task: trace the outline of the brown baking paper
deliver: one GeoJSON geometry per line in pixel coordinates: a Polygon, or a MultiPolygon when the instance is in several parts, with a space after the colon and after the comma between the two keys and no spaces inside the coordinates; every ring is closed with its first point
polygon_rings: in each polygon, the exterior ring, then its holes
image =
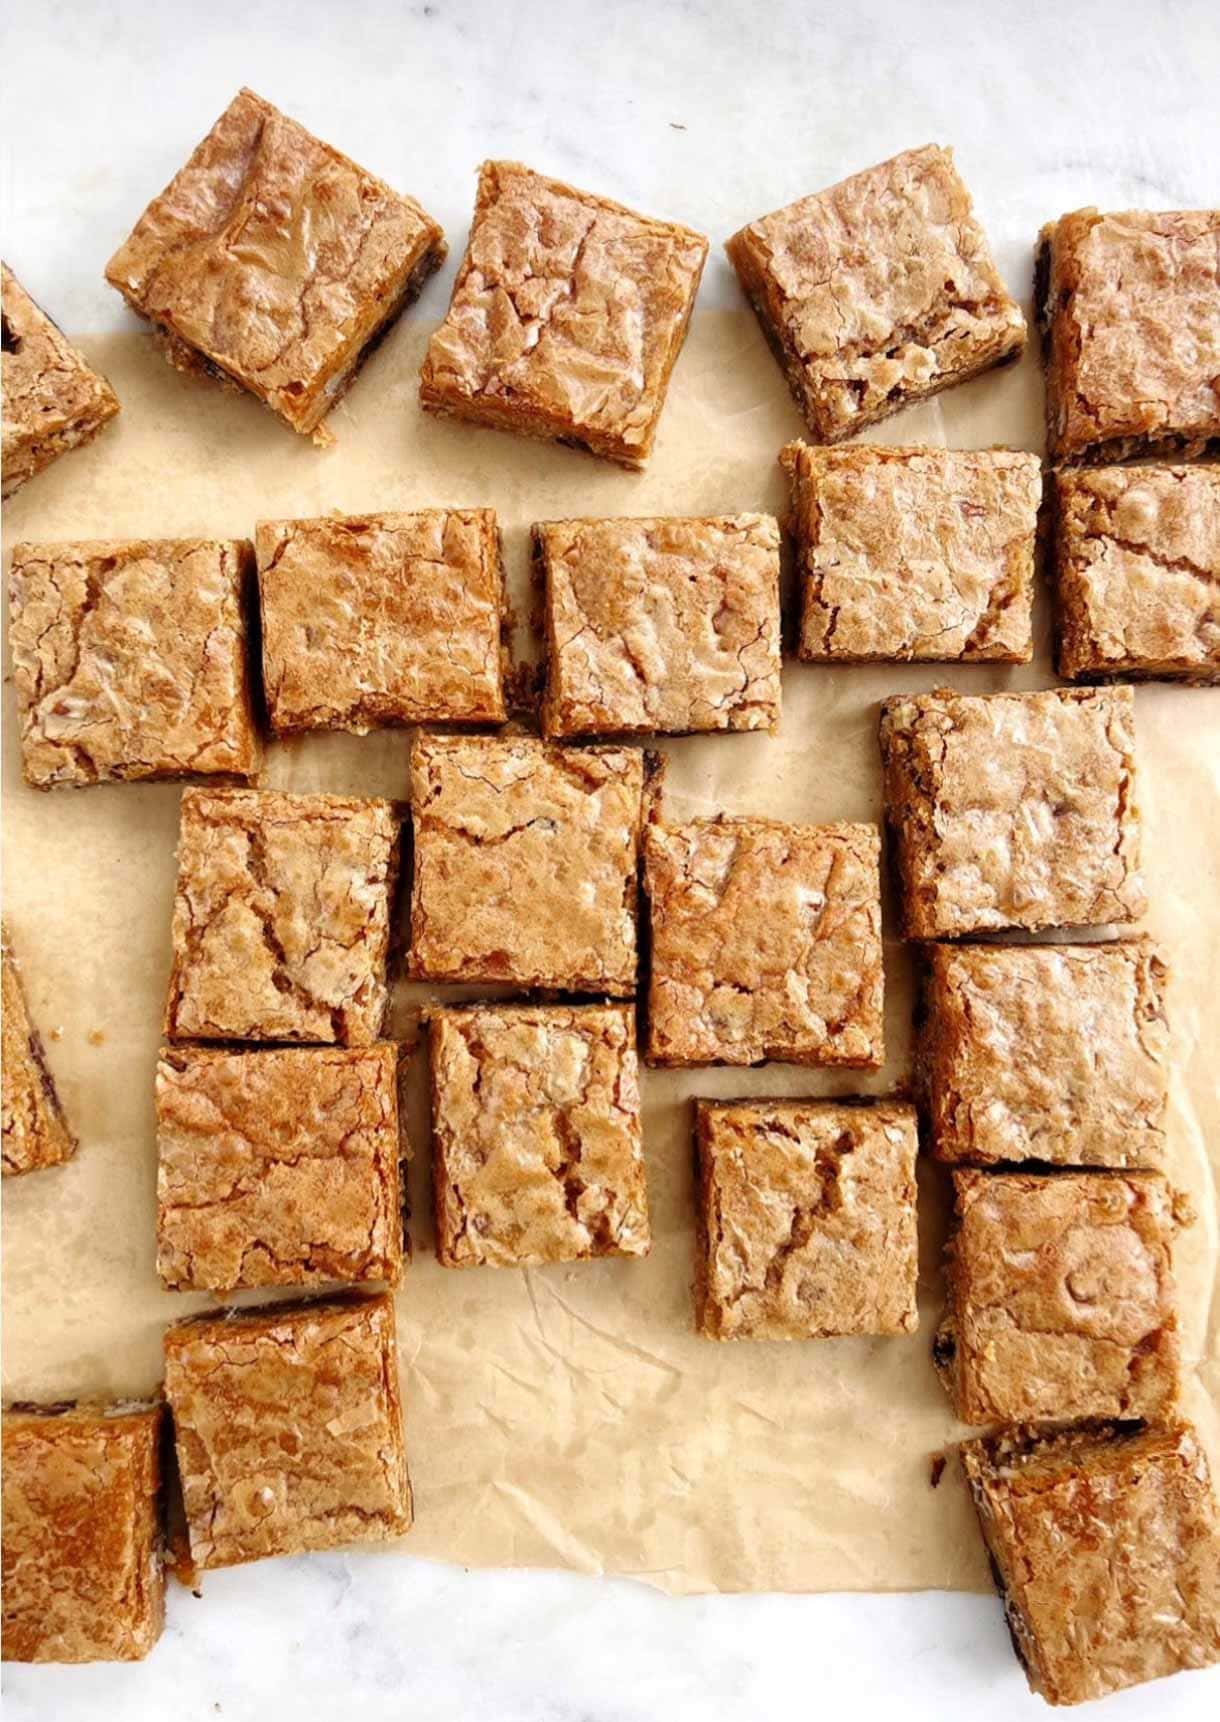
{"type": "MultiPolygon", "coordinates": [[[[645,1133],[655,1246],[649,1258],[524,1271],[439,1269],[432,1248],[421,1055],[407,1073],[415,1259],[397,1301],[417,1519],[404,1550],[470,1565],[540,1565],[633,1575],[672,1591],[983,1588],[986,1563],[954,1465],[934,1489],[929,1462],[958,1435],[928,1355],[940,1303],[945,1178],[922,1168],[920,1329],[914,1337],[715,1345],[692,1332],[691,1096],[881,1093],[908,1074],[911,973],[905,950],[887,943],[887,1069],[872,1078],[786,1068],[645,1073],[645,1133]]],[[[414,393],[425,335],[410,321],[390,337],[331,421],[339,445],[323,453],[288,432],[254,402],[171,372],[145,337],[130,334],[82,343],[116,386],[124,411],[95,444],[29,485],[6,509],[5,540],[251,534],[259,516],[492,504],[504,522],[510,583],[526,615],[527,523],[555,516],[783,511],[777,449],[802,428],[750,315],[712,311],[695,317],[647,475],[631,475],[573,452],[423,418],[414,393]]],[[[5,897],[36,1017],[49,1033],[49,1058],[83,1145],[72,1165],[8,1181],[4,1196],[5,1394],[25,1398],[144,1393],[159,1382],[164,1324],[210,1301],[161,1291],[154,1272],[155,1156],[152,1081],[167,973],[178,793],[174,786],[123,786],[42,794],[21,786],[11,687],[4,705],[5,897]]],[[[1151,927],[1170,953],[1174,1047],[1171,1172],[1199,1213],[1178,1254],[1187,1357],[1203,1366],[1189,1399],[1215,1454],[1220,1376],[1215,1281],[1220,1111],[1214,1068],[1220,1041],[1220,692],[1142,686],[1136,697],[1151,927]]],[[[1044,616],[1038,662],[1027,669],[788,667],[781,733],[670,742],[667,805],[674,814],[760,813],[801,821],[880,819],[877,702],[884,693],[950,684],[964,690],[1052,684],[1044,616]]],[[[884,441],[1041,447],[1038,363],[1026,360],[890,422],[884,441]]],[[[270,750],[266,780],[272,786],[406,796],[407,735],[385,731],[366,738],[316,738],[270,750]]],[[[409,1036],[424,989],[399,987],[395,1031],[409,1036]]]]}

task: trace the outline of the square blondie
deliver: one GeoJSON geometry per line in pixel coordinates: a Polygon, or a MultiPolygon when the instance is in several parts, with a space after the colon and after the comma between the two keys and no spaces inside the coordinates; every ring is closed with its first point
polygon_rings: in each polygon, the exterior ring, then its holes
{"type": "Polygon", "coordinates": [[[1179,1342],[1171,1259],[1180,1214],[1171,1188],[1158,1172],[961,1172],[955,1172],[956,1226],[947,1251],[947,1312],[933,1352],[960,1420],[974,1424],[1156,1417],[1173,1408],[1179,1390],[1179,1342]]]}
{"type": "Polygon", "coordinates": [[[387,1044],[352,1048],[309,1047],[237,1052],[197,1046],[164,1050],[156,1074],[158,1160],[157,1267],[168,1288],[227,1292],[241,1288],[374,1281],[397,1285],[403,1268],[403,1199],[398,1104],[398,1047],[387,1044]]]}
{"type": "Polygon", "coordinates": [[[638,470],[651,452],[673,365],[682,346],[707,253],[707,239],[677,224],[657,221],[508,161],[483,163],[467,252],[458,272],[447,317],[430,342],[421,375],[420,400],[427,410],[532,437],[554,439],[638,470]]]}
{"type": "Polygon", "coordinates": [[[644,1256],[651,1244],[642,1138],[634,1014],[630,1006],[476,1006],[429,1013],[437,1256],[447,1268],[476,1265],[521,1266],[574,1261],[609,1255],[644,1256]]]}
{"type": "Polygon", "coordinates": [[[262,751],[252,706],[247,654],[246,603],[253,571],[253,548],[243,541],[189,539],[17,544],[10,570],[10,634],[25,780],[42,790],[114,782],[215,775],[243,781],[258,773],[262,751]]]}
{"type": "Polygon", "coordinates": [[[726,250],[816,442],[839,442],[913,402],[919,402],[1021,352],[1026,336],[1025,318],[1001,281],[950,150],[931,145],[903,153],[751,223],[726,242],[726,250]]]}
{"type": "Polygon", "coordinates": [[[106,378],[95,372],[21,286],[7,265],[0,264],[0,322],[3,356],[0,371],[3,428],[0,449],[3,498],[9,497],[64,453],[88,444],[119,410],[119,402],[106,378]]]}
{"type": "Polygon", "coordinates": [[[403,1432],[393,1299],[387,1294],[369,1298],[349,1297],[191,1318],[168,1328],[164,1337],[166,1393],[173,1415],[191,1559],[200,1571],[273,1556],[392,1540],[410,1529],[412,1508],[403,1432]]]}
{"type": "Polygon", "coordinates": [[[1220,210],[1104,213],[1086,207],[1045,226],[1039,241],[1036,296],[1045,345],[1048,452],[1057,464],[1120,462],[1135,456],[1192,458],[1220,449],[1220,297],[1216,289],[1216,254],[1220,236],[1220,210]]]}
{"type": "Polygon", "coordinates": [[[105,269],[106,279],[159,332],[171,363],[234,383],[259,398],[296,431],[327,441],[318,426],[352,381],[364,357],[447,254],[441,229],[413,199],[402,196],[249,90],[242,89],[167,188],[151,202],[105,269]]]}
{"type": "Polygon", "coordinates": [[[190,789],[183,791],[166,1034],[170,1040],[282,1041],[365,1045],[379,1039],[386,1011],[391,898],[397,876],[399,821],[389,801],[253,790],[190,789]]]}
{"type": "Polygon", "coordinates": [[[551,737],[775,729],[780,711],[780,541],[777,523],[763,514],[699,519],[586,519],[540,523],[533,527],[533,555],[544,604],[546,685],[541,714],[544,733],[551,737]]]}
{"type": "Polygon", "coordinates": [[[797,442],[783,449],[780,460],[789,477],[802,601],[798,654],[808,661],[863,663],[895,660],[1027,662],[1032,655],[1031,617],[1042,468],[1036,455],[999,450],[961,451],[932,448],[867,446],[819,449],[797,442]]]}
{"type": "Polygon", "coordinates": [[[31,1019],[20,972],[6,925],[0,924],[0,986],[3,1006],[0,1022],[0,1093],[2,1097],[2,1176],[16,1175],[60,1164],[74,1156],[78,1144],[65,1116],[40,1034],[31,1019]]]}
{"type": "Polygon", "coordinates": [[[1059,674],[1068,680],[1092,680],[1115,676],[1182,680],[1200,683],[1220,683],[1220,466],[1137,466],[1063,470],[1054,479],[1054,570],[1059,674]]]}
{"type": "Polygon", "coordinates": [[[813,1101],[697,1102],[696,1137],[699,1165],[699,1234],[696,1279],[696,1326],[704,1336],[715,1339],[798,1339],[913,1332],[917,1327],[916,1118],[913,1106],[898,1104],[855,1105],[813,1101]]]}
{"type": "Polygon", "coordinates": [[[504,719],[503,658],[507,623],[497,521],[493,511],[432,509],[420,512],[260,522],[256,530],[264,682],[270,726],[280,736],[315,729],[346,729],[361,735],[380,725],[501,723],[504,719]]]}
{"type": "Polygon", "coordinates": [[[1147,906],[1139,862],[1141,822],[1135,792],[1134,702],[1130,687],[966,696],[943,688],[923,695],[890,696],[883,704],[880,731],[887,819],[894,839],[906,937],[920,939],[948,938],[1009,927],[1030,929],[1131,923],[1147,906]]]}
{"type": "Polygon", "coordinates": [[[929,951],[919,1055],[934,1152],[941,1161],[989,1165],[1030,1161],[1065,1166],[1158,1168],[1164,1160],[1170,1038],[1165,1013],[1166,968],[1153,946],[1143,939],[1104,944],[1026,946],[933,946],[929,951]]]}
{"type": "Polygon", "coordinates": [[[148,1655],[161,1634],[164,1610],[163,1537],[160,1495],[163,1407],[77,1405],[49,1407],[19,1406],[3,1414],[3,1538],[2,1655],[5,1661],[74,1663],[139,1660],[148,1655]]]}
{"type": "Polygon", "coordinates": [[[883,1061],[883,980],[878,830],[870,824],[799,826],[768,819],[722,817],[675,826],[652,826],[645,837],[645,885],[650,914],[652,964],[648,1004],[648,1062],[680,1066],[707,1063],[750,1065],[773,1059],[796,1063],[875,1067],[883,1061]]]}
{"type": "Polygon", "coordinates": [[[1104,1423],[1042,1435],[1022,1430],[967,1442],[960,1452],[1016,1650],[1033,1690],[1054,1705],[1091,1701],[1135,1684],[1220,1661],[1220,1526],[1205,1452],[1194,1429],[1176,1422],[1153,1428],[1104,1423]]]}
{"type": "Polygon", "coordinates": [[[638,870],[642,833],[652,813],[654,758],[636,748],[561,748],[528,737],[470,738],[420,734],[412,750],[413,879],[408,970],[414,979],[438,982],[513,984],[520,987],[631,997],[636,983],[638,870]]]}

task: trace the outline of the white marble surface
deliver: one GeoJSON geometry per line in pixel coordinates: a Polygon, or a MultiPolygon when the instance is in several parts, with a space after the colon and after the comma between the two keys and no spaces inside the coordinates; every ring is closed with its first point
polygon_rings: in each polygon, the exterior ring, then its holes
{"type": "MultiPolygon", "coordinates": [[[[1025,0],[1024,5],[864,0],[829,5],[739,0],[586,0],[512,5],[511,0],[152,2],[46,1],[7,8],[0,43],[4,69],[3,254],[69,331],[120,325],[125,316],[100,277],[105,257],[243,81],[430,207],[461,250],[479,159],[509,155],[722,238],[744,220],[903,148],[933,139],[952,143],[1012,286],[1027,291],[1032,239],[1041,221],[1079,205],[1170,207],[1214,204],[1220,194],[1220,14],[1214,0],[1025,0]]],[[[4,1669],[6,1722],[248,1722],[266,1716],[501,1722],[706,1722],[774,1715],[936,1718],[975,1711],[996,1722],[1045,1714],[1024,1688],[994,1600],[967,1596],[662,1598],[635,1584],[540,1573],[471,1573],[393,1555],[281,1561],[209,1577],[203,1602],[174,1588],[165,1639],[144,1666],[4,1669]]],[[[1113,1722],[1215,1716],[1220,1708],[1220,1669],[1107,1701],[1113,1722]]],[[[705,278],[704,303],[733,303],[731,274],[717,251],[705,278]]],[[[455,264],[429,286],[420,315],[441,315],[455,264]]]]}

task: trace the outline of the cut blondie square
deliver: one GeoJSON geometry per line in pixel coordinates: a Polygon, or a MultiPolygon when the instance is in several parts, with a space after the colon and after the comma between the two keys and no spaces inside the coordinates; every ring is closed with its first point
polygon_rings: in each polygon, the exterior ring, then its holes
{"type": "Polygon", "coordinates": [[[78,1142],[67,1122],[46,1057],[43,1041],[30,1017],[20,972],[6,925],[0,924],[0,966],[3,1012],[0,1028],[0,1089],[2,1093],[2,1175],[17,1175],[61,1164],[75,1154],[78,1142]]]}
{"type": "Polygon", "coordinates": [[[647,1253],[651,1243],[641,1132],[640,1102],[633,1008],[626,1006],[478,1006],[431,1011],[429,1019],[434,1137],[434,1181],[438,1256],[444,1266],[522,1266],[647,1253]]]}
{"type": "Polygon", "coordinates": [[[913,1332],[917,1326],[916,1119],[913,1107],[901,1104],[852,1105],[830,1102],[698,1102],[695,1112],[700,1178],[696,1321],[699,1332],[713,1339],[796,1339],[913,1332]]]}

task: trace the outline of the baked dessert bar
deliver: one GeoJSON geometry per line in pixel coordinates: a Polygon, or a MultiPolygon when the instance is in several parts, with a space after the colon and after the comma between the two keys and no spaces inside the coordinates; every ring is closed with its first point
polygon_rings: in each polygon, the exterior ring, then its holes
{"type": "Polygon", "coordinates": [[[795,1063],[876,1067],[883,1061],[883,983],[878,830],[867,824],[799,826],[768,819],[720,818],[648,830],[645,846],[645,885],[650,911],[652,957],[648,1009],[648,1062],[676,1066],[709,1063],[749,1065],[773,1058],[795,1063]]]}
{"type": "Polygon", "coordinates": [[[1138,919],[1147,904],[1139,866],[1140,818],[1135,794],[1134,703],[1130,687],[968,696],[945,689],[883,701],[880,734],[887,818],[894,839],[906,937],[922,939],[951,937],[1008,927],[1037,928],[1124,924],[1138,919]]]}
{"type": "Polygon", "coordinates": [[[1216,290],[1216,254],[1220,236],[1220,211],[1102,213],[1087,207],[1044,227],[1039,242],[1036,294],[1046,353],[1048,448],[1052,460],[1066,464],[1120,461],[1136,456],[1167,455],[1191,458],[1220,448],[1220,298],[1216,290]]]}
{"type": "Polygon", "coordinates": [[[960,1451],[1018,1656],[1035,1692],[1054,1705],[1082,1703],[1148,1680],[1220,1661],[1220,1527],[1205,1453],[1193,1428],[1178,1422],[1158,1427],[1105,1423],[1040,1436],[1024,1429],[964,1443],[960,1451]]]}
{"type": "Polygon", "coordinates": [[[433,1011],[429,1015],[437,1252],[443,1266],[525,1266],[613,1255],[644,1256],[651,1244],[642,1143],[634,1016],[631,1006],[478,1006],[433,1011]]]}
{"type": "Polygon", "coordinates": [[[999,276],[950,150],[932,145],[908,151],[749,224],[729,240],[725,247],[815,441],[832,444],[1019,353],[1027,335],[1024,318],[999,276]]]}
{"type": "Polygon", "coordinates": [[[242,541],[180,540],[17,544],[10,571],[10,633],[25,778],[39,789],[214,774],[242,781],[257,773],[262,752],[251,704],[244,605],[253,569],[252,546],[242,541]]]}
{"type": "Polygon", "coordinates": [[[472,738],[420,734],[411,750],[414,853],[409,973],[419,980],[488,983],[627,997],[634,994],[637,964],[637,881],[642,830],[651,816],[655,759],[628,747],[561,748],[526,737],[472,738]]]}
{"type": "Polygon", "coordinates": [[[6,926],[0,924],[0,970],[3,1013],[0,1025],[0,1089],[2,1093],[2,1170],[5,1177],[61,1164],[75,1154],[78,1143],[66,1120],[46,1058],[42,1040],[30,1017],[17,962],[6,926]]]}
{"type": "Polygon", "coordinates": [[[6,1409],[3,1416],[3,1550],[2,1653],[4,1661],[80,1663],[105,1660],[138,1660],[148,1655],[161,1634],[164,1609],[163,1540],[160,1502],[162,1406],[82,1405],[6,1409]]]}
{"type": "Polygon", "coordinates": [[[365,1045],[379,1038],[386,1010],[390,907],[397,871],[400,825],[390,802],[328,795],[195,788],[183,791],[166,1033],[171,1040],[295,1041],[365,1045]]]}
{"type": "Polygon", "coordinates": [[[956,1228],[947,1250],[947,1313],[933,1352],[959,1418],[968,1423],[1066,1421],[1093,1417],[1152,1418],[1172,1408],[1179,1389],[1179,1350],[1171,1260],[1173,1236],[1180,1217],[1173,1192],[1159,1172],[1055,1172],[1051,1173],[956,1171],[956,1228]]]}
{"type": "Polygon", "coordinates": [[[119,402],[106,379],[93,370],[21,286],[7,265],[0,264],[0,304],[2,308],[2,442],[0,448],[3,498],[7,498],[64,453],[89,443],[119,410],[119,402]]]}
{"type": "Polygon", "coordinates": [[[398,1106],[398,1048],[390,1043],[350,1048],[285,1048],[240,1052],[201,1047],[168,1048],[161,1056],[156,1077],[158,1168],[157,1267],[168,1288],[228,1292],[238,1288],[371,1281],[398,1284],[403,1268],[403,1198],[398,1106]]]}
{"type": "Polygon", "coordinates": [[[193,1318],[169,1327],[165,1335],[166,1392],[173,1415],[191,1560],[201,1571],[279,1555],[329,1549],[356,1542],[387,1542],[407,1532],[412,1520],[399,1384],[393,1299],[385,1294],[369,1298],[347,1297],[193,1318]]]}
{"type": "Polygon", "coordinates": [[[1055,527],[1054,565],[1059,674],[1069,680],[1093,680],[1119,676],[1220,683],[1220,466],[1137,466],[1063,470],[1054,477],[1055,527]]]}
{"type": "Polygon", "coordinates": [[[106,267],[106,279],[162,336],[167,358],[181,369],[203,371],[250,391],[298,432],[317,435],[322,420],[348,388],[368,351],[447,254],[441,229],[414,200],[400,195],[249,90],[243,88],[163,193],[154,199],[106,267]]]}
{"type": "Polygon", "coordinates": [[[707,239],[677,224],[654,220],[508,161],[483,163],[467,252],[460,267],[447,317],[431,340],[421,375],[420,400],[427,410],[530,436],[557,440],[636,469],[644,466],[651,452],[673,365],[682,346],[707,252],[707,239]]]}
{"type": "Polygon", "coordinates": [[[264,683],[271,727],[280,735],[315,729],[343,729],[362,734],[379,725],[497,723],[505,719],[502,660],[507,622],[496,517],[493,511],[432,509],[421,512],[260,522],[256,530],[264,683]]]}
{"type": "Polygon", "coordinates": [[[534,525],[532,537],[537,582],[543,593],[547,684],[541,712],[544,733],[551,737],[775,729],[780,711],[780,538],[775,520],[757,514],[700,519],[597,519],[556,521],[534,525]]]}
{"type": "Polygon", "coordinates": [[[1027,662],[1032,655],[1031,613],[1042,470],[1036,455],[999,450],[965,451],[861,445],[820,450],[798,442],[785,447],[779,458],[791,482],[792,516],[802,597],[798,653],[809,661],[869,662],[907,660],[1027,662]]]}
{"type": "Polygon", "coordinates": [[[910,1333],[917,1327],[916,1119],[913,1107],[900,1104],[854,1105],[829,1102],[696,1102],[699,1169],[696,1326],[712,1339],[806,1339],[845,1335],[910,1333]]]}
{"type": "Polygon", "coordinates": [[[1166,967],[1150,942],[1141,939],[1118,943],[1036,946],[940,945],[929,948],[919,1058],[935,1156],[942,1161],[989,1165],[1030,1161],[1065,1166],[1157,1168],[1163,1163],[1170,1038],[1165,1015],[1166,967]]]}

